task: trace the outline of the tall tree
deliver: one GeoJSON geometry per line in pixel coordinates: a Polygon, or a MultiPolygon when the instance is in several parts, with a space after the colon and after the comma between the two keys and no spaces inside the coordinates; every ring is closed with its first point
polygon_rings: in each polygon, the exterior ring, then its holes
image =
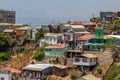
{"type": "Polygon", "coordinates": [[[43,38],[45,31],[44,33],[43,29],[37,29],[37,33],[35,35],[36,41],[37,41],[42,38],[43,38]]]}
{"type": "Polygon", "coordinates": [[[2,32],[0,32],[0,52],[6,51],[13,45],[13,41],[11,37],[8,36],[2,32]]]}

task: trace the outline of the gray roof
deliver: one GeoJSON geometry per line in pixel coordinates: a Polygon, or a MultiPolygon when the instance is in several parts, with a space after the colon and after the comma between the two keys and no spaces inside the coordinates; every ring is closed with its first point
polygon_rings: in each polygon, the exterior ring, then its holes
{"type": "Polygon", "coordinates": [[[26,70],[32,70],[37,71],[41,71],[49,67],[52,67],[54,65],[52,64],[30,64],[21,69],[26,70]]]}

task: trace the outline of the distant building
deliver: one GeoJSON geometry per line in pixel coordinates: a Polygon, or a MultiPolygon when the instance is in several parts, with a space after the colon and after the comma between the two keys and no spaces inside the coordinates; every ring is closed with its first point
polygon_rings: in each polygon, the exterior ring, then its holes
{"type": "Polygon", "coordinates": [[[120,17],[120,12],[114,12],[109,11],[105,12],[100,12],[100,19],[102,22],[106,22],[106,21],[110,22],[114,20],[118,17],[120,17]]]}
{"type": "Polygon", "coordinates": [[[12,11],[0,9],[0,23],[15,23],[16,21],[16,12],[14,11],[12,11]]]}

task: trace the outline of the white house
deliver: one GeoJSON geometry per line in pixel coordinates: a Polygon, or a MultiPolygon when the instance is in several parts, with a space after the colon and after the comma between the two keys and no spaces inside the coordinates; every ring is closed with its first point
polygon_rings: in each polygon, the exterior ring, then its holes
{"type": "Polygon", "coordinates": [[[46,45],[47,44],[56,44],[60,41],[62,40],[62,33],[45,33],[44,37],[46,45]]]}
{"type": "Polygon", "coordinates": [[[7,69],[0,69],[0,80],[11,80],[11,74],[9,70],[7,69]]]}
{"type": "Polygon", "coordinates": [[[82,54],[79,56],[77,56],[73,58],[73,64],[79,66],[93,66],[97,64],[97,56],[90,54],[82,54]]]}

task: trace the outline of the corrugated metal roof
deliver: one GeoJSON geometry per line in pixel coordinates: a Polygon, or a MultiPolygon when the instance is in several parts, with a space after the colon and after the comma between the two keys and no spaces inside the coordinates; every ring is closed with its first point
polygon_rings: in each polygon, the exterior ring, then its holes
{"type": "Polygon", "coordinates": [[[81,56],[89,58],[95,58],[98,57],[92,54],[81,54],[81,56]]]}
{"type": "Polygon", "coordinates": [[[62,36],[62,33],[45,33],[44,37],[45,36],[50,36],[55,37],[62,36]]]}
{"type": "Polygon", "coordinates": [[[100,80],[98,78],[91,74],[89,74],[82,77],[82,78],[86,80],[100,80]]]}
{"type": "Polygon", "coordinates": [[[10,33],[14,31],[14,29],[6,29],[2,32],[6,32],[10,33]]]}
{"type": "Polygon", "coordinates": [[[54,65],[52,64],[30,64],[21,69],[26,70],[31,70],[40,71],[45,69],[49,67],[52,67],[54,65]]]}
{"type": "Polygon", "coordinates": [[[47,46],[44,48],[65,48],[65,44],[54,44],[52,45],[47,46]]]}

